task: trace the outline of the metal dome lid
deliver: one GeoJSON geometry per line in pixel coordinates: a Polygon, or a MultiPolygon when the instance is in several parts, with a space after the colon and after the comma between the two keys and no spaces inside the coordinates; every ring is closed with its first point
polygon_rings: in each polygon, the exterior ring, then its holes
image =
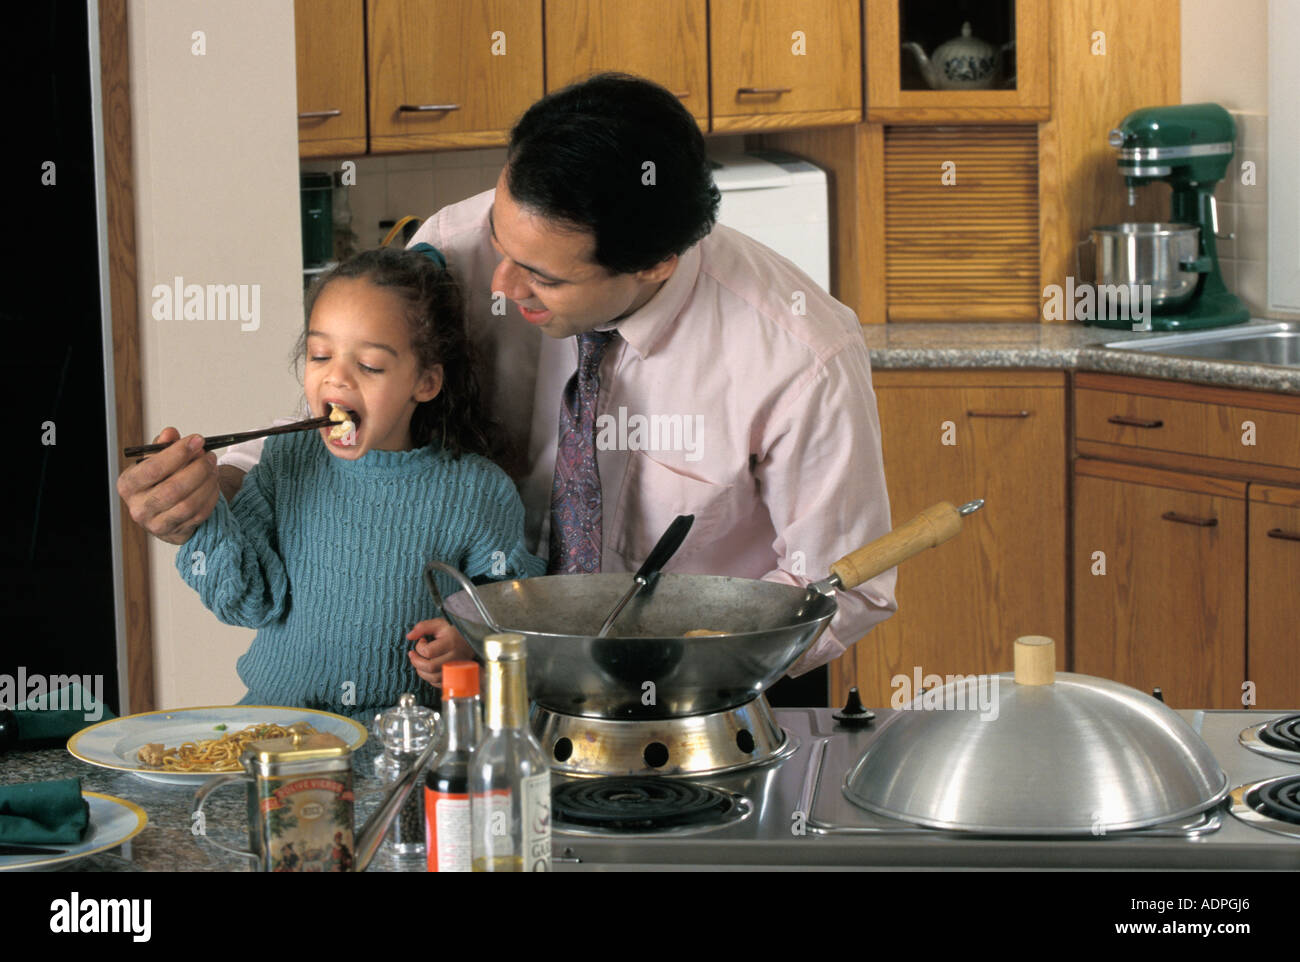
{"type": "Polygon", "coordinates": [[[1195,815],[1220,802],[1229,793],[1228,779],[1204,742],[1186,721],[1161,702],[1130,687],[1106,679],[1054,671],[1054,642],[1039,635],[1015,640],[1015,673],[963,678],[922,694],[883,724],[875,740],[845,778],[843,790],[848,800],[872,812],[936,829],[984,834],[1049,836],[1098,835],[1147,827],[1195,815]]]}

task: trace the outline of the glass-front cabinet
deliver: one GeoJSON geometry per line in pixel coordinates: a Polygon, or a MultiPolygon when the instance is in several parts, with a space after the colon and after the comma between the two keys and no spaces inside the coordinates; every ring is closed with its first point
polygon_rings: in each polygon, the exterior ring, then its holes
{"type": "Polygon", "coordinates": [[[1036,122],[1050,119],[1049,50],[1049,20],[1046,0],[865,0],[864,46],[867,51],[867,121],[896,124],[1011,122],[1036,122]]]}

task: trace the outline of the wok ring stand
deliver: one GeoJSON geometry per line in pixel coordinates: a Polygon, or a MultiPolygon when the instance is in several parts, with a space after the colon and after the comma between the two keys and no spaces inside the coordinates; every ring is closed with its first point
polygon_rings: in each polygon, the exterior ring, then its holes
{"type": "Polygon", "coordinates": [[[740,706],[715,713],[660,719],[618,720],[561,714],[534,703],[529,726],[549,758],[553,772],[568,776],[690,776],[713,775],[774,761],[792,754],[796,746],[777,722],[766,698],[762,695],[740,706]]]}

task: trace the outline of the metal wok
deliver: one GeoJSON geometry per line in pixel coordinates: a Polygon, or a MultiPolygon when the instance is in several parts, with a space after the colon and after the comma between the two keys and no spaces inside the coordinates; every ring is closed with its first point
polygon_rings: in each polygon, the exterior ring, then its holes
{"type": "MultiPolygon", "coordinates": [[[[725,576],[665,574],[628,604],[609,637],[596,638],[605,617],[632,584],[633,573],[546,576],[474,587],[457,569],[434,560],[426,567],[425,582],[446,616],[481,657],[484,637],[497,631],[518,632],[526,637],[528,692],[534,702],[557,713],[609,719],[661,719],[728,710],[752,700],[784,674],[812,644],[837,611],[835,588],[852,588],[959,532],[962,514],[950,504],[942,501],[888,534],[835,563],[830,577],[807,588],[725,576]],[[684,638],[690,630],[711,629],[722,634],[684,638]],[[444,599],[449,580],[464,589],[444,599]]],[[[962,507],[963,514],[977,509],[982,501],[962,507]]]]}

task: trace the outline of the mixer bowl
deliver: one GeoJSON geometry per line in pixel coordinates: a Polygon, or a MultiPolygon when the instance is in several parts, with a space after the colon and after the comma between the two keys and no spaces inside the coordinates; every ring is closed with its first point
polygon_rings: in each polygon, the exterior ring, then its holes
{"type": "Polygon", "coordinates": [[[1183,263],[1195,261],[1198,256],[1200,228],[1196,225],[1152,222],[1128,222],[1096,227],[1090,230],[1096,253],[1096,283],[1098,287],[1109,286],[1136,287],[1151,286],[1151,310],[1159,312],[1179,308],[1192,300],[1201,274],[1182,269],[1183,263]]]}

